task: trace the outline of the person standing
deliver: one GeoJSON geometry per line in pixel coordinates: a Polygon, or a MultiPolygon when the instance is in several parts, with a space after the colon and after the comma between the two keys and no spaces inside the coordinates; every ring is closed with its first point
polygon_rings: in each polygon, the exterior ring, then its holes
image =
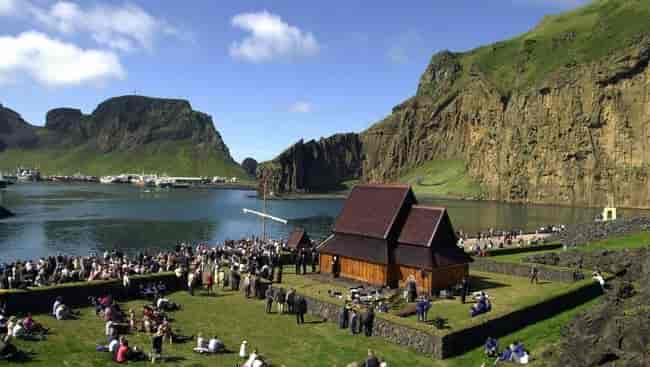
{"type": "Polygon", "coordinates": [[[312,247],[311,252],[311,267],[312,273],[316,273],[316,266],[318,262],[318,252],[317,252],[315,247],[312,247]]]}
{"type": "Polygon", "coordinates": [[[539,272],[538,268],[536,264],[533,264],[531,269],[530,276],[530,283],[533,284],[533,283],[538,284],[539,282],[538,275],[539,277],[539,272]]]}
{"type": "Polygon", "coordinates": [[[194,296],[194,290],[195,274],[194,272],[190,272],[188,275],[187,282],[187,286],[188,292],[190,296],[194,296]]]}
{"type": "Polygon", "coordinates": [[[306,274],[307,264],[307,254],[305,250],[302,250],[301,253],[301,258],[302,274],[304,275],[306,274]]]}
{"type": "Polygon", "coordinates": [[[298,296],[296,302],[297,303],[296,308],[296,316],[297,324],[304,324],[304,315],[307,311],[307,304],[306,299],[302,296],[298,296]]]}
{"type": "Polygon", "coordinates": [[[281,284],[282,282],[283,272],[283,268],[284,267],[280,266],[276,274],[276,283],[281,284]]]}
{"type": "Polygon", "coordinates": [[[365,316],[364,325],[364,330],[366,337],[368,337],[372,336],[372,334],[374,323],[375,314],[374,313],[374,309],[372,305],[368,308],[368,312],[365,316]]]}
{"type": "Polygon", "coordinates": [[[465,304],[467,295],[469,290],[469,285],[467,280],[466,277],[463,277],[461,283],[460,295],[462,304],[465,304]]]}
{"type": "Polygon", "coordinates": [[[350,320],[350,330],[352,334],[353,335],[354,335],[358,334],[359,322],[359,316],[356,310],[352,308],[352,312],[350,320]]]}
{"type": "Polygon", "coordinates": [[[272,306],[273,302],[273,289],[269,286],[266,291],[265,293],[266,301],[266,312],[267,314],[271,313],[272,306]]]}
{"type": "Polygon", "coordinates": [[[163,340],[163,335],[160,329],[158,329],[154,335],[152,337],[152,349],[151,362],[155,364],[157,359],[162,358],[163,340]]]}
{"type": "Polygon", "coordinates": [[[347,303],[343,305],[343,307],[339,314],[339,328],[342,329],[346,329],[348,328],[349,318],[349,309],[347,303]]]}
{"type": "Polygon", "coordinates": [[[293,314],[295,311],[295,306],[296,296],[295,291],[292,287],[288,292],[286,296],[286,300],[289,314],[293,314]]]}
{"type": "Polygon", "coordinates": [[[302,250],[299,250],[299,252],[296,252],[295,257],[295,271],[296,275],[299,275],[300,273],[301,259],[301,255],[300,251],[302,250]]]}

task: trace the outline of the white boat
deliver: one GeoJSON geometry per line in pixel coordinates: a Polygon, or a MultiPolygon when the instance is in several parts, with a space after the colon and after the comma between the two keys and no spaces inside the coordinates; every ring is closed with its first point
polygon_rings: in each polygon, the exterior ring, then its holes
{"type": "Polygon", "coordinates": [[[104,176],[100,177],[100,183],[105,184],[111,184],[115,182],[115,178],[112,176],[104,176]]]}
{"type": "Polygon", "coordinates": [[[155,180],[155,185],[160,188],[169,188],[173,187],[174,183],[172,180],[167,177],[160,177],[155,180]]]}
{"type": "Polygon", "coordinates": [[[29,169],[19,168],[17,172],[17,180],[19,181],[26,182],[30,182],[39,181],[41,177],[40,173],[38,170],[34,169],[29,169]]]}

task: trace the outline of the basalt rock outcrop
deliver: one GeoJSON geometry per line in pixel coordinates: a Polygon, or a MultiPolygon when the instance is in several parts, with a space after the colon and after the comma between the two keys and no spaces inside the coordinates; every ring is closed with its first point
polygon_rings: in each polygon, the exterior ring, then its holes
{"type": "Polygon", "coordinates": [[[361,142],[357,134],[351,133],[347,134],[339,134],[326,138],[305,142],[301,140],[282,153],[272,161],[261,164],[257,170],[257,177],[262,185],[265,181],[268,186],[268,190],[276,194],[291,192],[303,193],[308,192],[318,192],[340,190],[342,181],[359,177],[363,160],[362,155],[361,142]]]}
{"type": "MultiPolygon", "coordinates": [[[[421,78],[414,96],[393,108],[391,115],[357,135],[361,144],[362,168],[354,178],[369,182],[398,181],[407,172],[429,161],[441,159],[459,159],[463,161],[471,178],[482,186],[482,198],[515,202],[602,206],[612,201],[617,206],[650,208],[650,150],[647,145],[650,127],[650,31],[641,25],[650,14],[650,5],[647,1],[597,0],[590,5],[566,14],[549,17],[531,31],[513,39],[461,53],[445,51],[434,55],[421,78]]],[[[283,163],[274,165],[275,191],[310,191],[311,187],[294,185],[287,175],[297,171],[320,175],[317,169],[301,165],[310,162],[298,161],[288,163],[284,154],[283,163]]],[[[350,176],[331,177],[330,182],[348,180],[350,176]]],[[[302,176],[302,182],[317,182],[309,176],[302,176]]]]}
{"type": "Polygon", "coordinates": [[[0,104],[0,152],[8,148],[13,147],[27,148],[35,146],[38,141],[38,136],[37,136],[34,128],[25,121],[22,118],[19,114],[12,110],[4,107],[0,104]]]}
{"type": "MultiPolygon", "coordinates": [[[[38,163],[47,169],[50,159],[59,159],[63,156],[64,161],[57,161],[56,169],[70,170],[72,174],[79,171],[96,174],[117,173],[108,170],[112,169],[141,170],[154,170],[160,173],[201,175],[218,174],[231,176],[244,174],[242,169],[233,159],[209,115],[193,110],[189,102],[184,100],[155,98],[131,95],[112,98],[102,103],[90,114],[83,114],[80,110],[72,108],[56,108],[47,113],[44,127],[33,126],[21,119],[19,115],[8,109],[0,108],[0,151],[7,150],[6,161],[11,161],[11,157],[19,159],[21,155],[38,158],[38,163]],[[13,155],[9,154],[13,148],[13,155]],[[69,157],[69,164],[65,161],[69,157]]],[[[3,166],[4,170],[16,168],[3,166]]]]}
{"type": "Polygon", "coordinates": [[[248,157],[250,158],[246,158],[242,161],[241,165],[245,172],[251,176],[255,176],[258,165],[258,163],[255,159],[248,157]]]}

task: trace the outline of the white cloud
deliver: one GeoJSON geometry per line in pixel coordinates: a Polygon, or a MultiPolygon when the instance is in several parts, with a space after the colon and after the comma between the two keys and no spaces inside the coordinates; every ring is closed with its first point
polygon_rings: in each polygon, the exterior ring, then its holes
{"type": "Polygon", "coordinates": [[[0,16],[5,15],[12,15],[16,13],[18,8],[17,5],[17,1],[15,0],[0,0],[0,16]]]}
{"type": "Polygon", "coordinates": [[[278,58],[288,59],[316,55],[320,48],[318,42],[312,33],[304,31],[283,21],[280,16],[264,11],[255,13],[244,13],[234,16],[231,22],[234,27],[250,32],[249,36],[238,42],[233,42],[230,48],[230,55],[235,58],[256,63],[268,62],[278,58]]]}
{"type": "Polygon", "coordinates": [[[310,113],[312,110],[312,106],[309,102],[299,101],[290,106],[289,111],[289,112],[294,113],[310,113]]]}
{"type": "Polygon", "coordinates": [[[20,7],[16,9],[17,0],[0,0],[0,15],[3,15],[2,8],[2,2],[14,3],[13,12],[5,12],[4,15],[10,15],[21,16],[65,35],[81,33],[88,34],[96,43],[123,51],[130,51],[141,48],[152,50],[155,39],[161,36],[174,36],[181,39],[188,38],[187,34],[170,25],[165,21],[155,17],[136,5],[125,3],[121,5],[111,5],[96,3],[91,7],[83,8],[76,3],[68,1],[57,1],[48,8],[39,6],[32,2],[25,0],[20,2],[20,7]]]}
{"type": "Polygon", "coordinates": [[[53,39],[42,33],[32,31],[23,33],[16,36],[0,36],[0,49],[2,53],[0,60],[0,82],[10,81],[23,74],[45,85],[52,86],[78,85],[88,83],[95,83],[110,79],[121,79],[125,77],[125,72],[117,56],[113,52],[91,49],[82,49],[72,44],[53,39]]]}

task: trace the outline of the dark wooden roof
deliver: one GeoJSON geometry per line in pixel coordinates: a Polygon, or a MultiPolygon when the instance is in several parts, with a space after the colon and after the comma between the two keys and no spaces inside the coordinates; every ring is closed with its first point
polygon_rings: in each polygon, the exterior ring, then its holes
{"type": "Polygon", "coordinates": [[[408,185],[356,185],[349,195],[340,214],[335,223],[334,232],[384,239],[387,238],[400,211],[405,205],[409,205],[415,202],[415,197],[408,185]]]}
{"type": "Polygon", "coordinates": [[[398,242],[401,243],[420,246],[430,247],[441,219],[446,213],[445,208],[413,205],[409,211],[408,215],[399,235],[398,242]]]}
{"type": "Polygon", "coordinates": [[[318,248],[319,252],[328,254],[341,256],[378,264],[388,264],[388,246],[385,240],[367,237],[363,236],[335,233],[320,244],[318,248]]]}
{"type": "Polygon", "coordinates": [[[300,228],[295,228],[289,236],[287,242],[287,246],[291,248],[296,248],[303,247],[310,244],[310,241],[308,236],[304,229],[300,228]]]}
{"type": "Polygon", "coordinates": [[[407,266],[419,269],[430,270],[437,268],[449,266],[469,263],[473,261],[470,256],[466,254],[464,250],[456,246],[436,248],[399,244],[395,250],[395,264],[407,266]]]}

